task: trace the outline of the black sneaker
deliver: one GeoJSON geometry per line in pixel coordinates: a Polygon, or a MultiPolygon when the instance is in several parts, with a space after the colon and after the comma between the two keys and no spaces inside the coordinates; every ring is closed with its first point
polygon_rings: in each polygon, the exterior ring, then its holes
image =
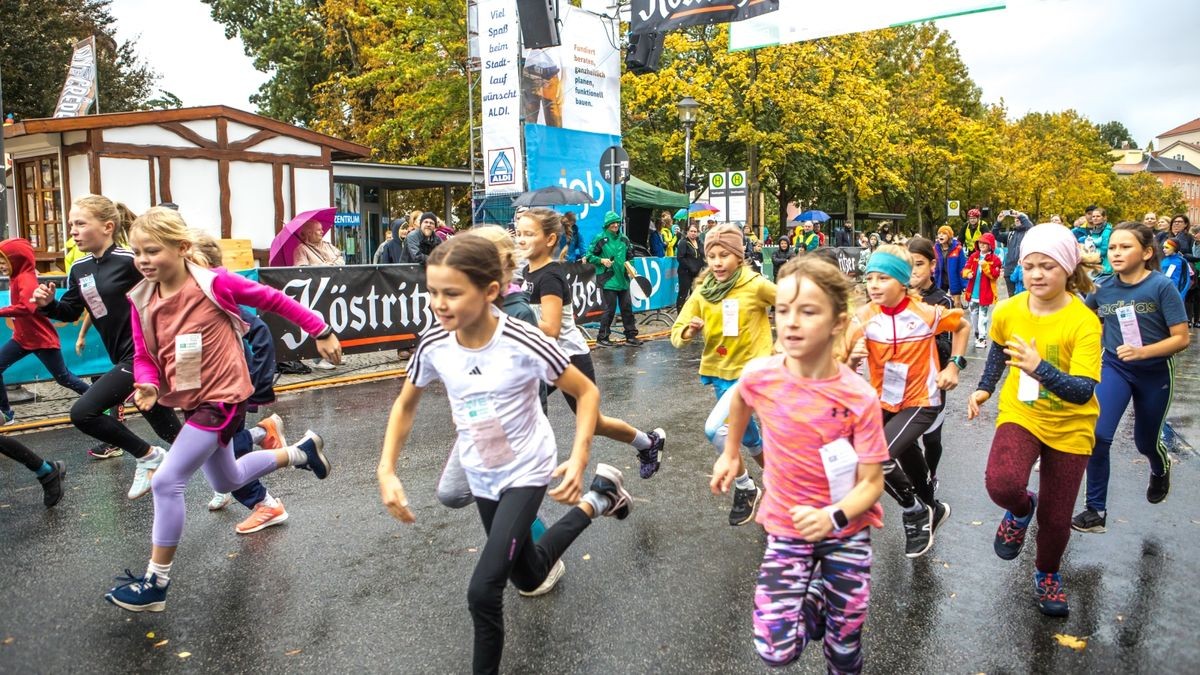
{"type": "Polygon", "coordinates": [[[755,510],[761,499],[762,490],[756,486],[750,489],[735,488],[733,505],[729,514],[729,525],[734,526],[744,525],[753,519],[755,510]]]}
{"type": "Polygon", "coordinates": [[[643,341],[638,339],[635,335],[635,337],[626,337],[625,343],[627,346],[638,347],[642,345],[643,341]]]}
{"type": "Polygon", "coordinates": [[[928,505],[920,504],[921,509],[912,513],[905,511],[902,517],[906,540],[906,557],[913,558],[919,557],[927,552],[932,547],[933,541],[933,528],[932,528],[934,509],[928,505]]]}
{"type": "Polygon", "coordinates": [[[38,478],[43,488],[44,494],[44,504],[47,508],[55,506],[61,499],[63,494],[62,481],[66,473],[65,464],[61,461],[52,461],[53,470],[48,474],[38,478]]]}
{"type": "Polygon", "coordinates": [[[949,504],[941,501],[935,501],[933,506],[932,523],[932,530],[935,532],[946,522],[951,514],[951,508],[949,504]]]}
{"type": "Polygon", "coordinates": [[[1169,457],[1164,467],[1164,474],[1161,476],[1156,476],[1151,473],[1147,490],[1146,495],[1147,500],[1152,504],[1156,504],[1160,503],[1166,499],[1170,490],[1170,482],[1171,462],[1169,457]]]}
{"type": "Polygon", "coordinates": [[[664,430],[659,427],[647,434],[651,441],[651,447],[644,450],[636,450],[640,464],[639,474],[642,479],[647,479],[653,476],[660,467],[662,454],[665,444],[666,435],[664,430]]]}
{"type": "Polygon", "coordinates": [[[607,337],[597,338],[596,343],[599,346],[608,347],[612,347],[617,344],[613,342],[607,337]]]}
{"type": "Polygon", "coordinates": [[[608,516],[614,516],[618,519],[625,519],[632,510],[632,496],[623,486],[623,475],[618,469],[608,464],[600,463],[596,469],[596,473],[590,486],[590,490],[606,496],[611,502],[610,507],[599,515],[608,516]]]}
{"type": "Polygon", "coordinates": [[[1071,524],[1073,529],[1080,532],[1089,533],[1106,533],[1106,514],[1102,514],[1090,508],[1085,508],[1085,510],[1074,516],[1071,524]]]}
{"type": "Polygon", "coordinates": [[[1030,512],[1026,517],[1018,518],[1010,512],[1006,511],[999,526],[994,539],[994,550],[997,556],[1005,560],[1014,560],[1020,553],[1030,524],[1036,512],[1037,498],[1035,494],[1030,493],[1032,504],[1030,512]]]}

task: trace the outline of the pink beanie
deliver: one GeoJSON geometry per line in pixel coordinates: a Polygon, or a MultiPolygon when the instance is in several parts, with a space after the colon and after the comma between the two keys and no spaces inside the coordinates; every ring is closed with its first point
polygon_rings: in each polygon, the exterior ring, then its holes
{"type": "Polygon", "coordinates": [[[1032,228],[1025,234],[1020,246],[1020,261],[1033,253],[1041,253],[1051,258],[1067,271],[1068,275],[1073,273],[1080,263],[1080,255],[1078,243],[1070,230],[1060,225],[1052,223],[1043,223],[1032,228]]]}

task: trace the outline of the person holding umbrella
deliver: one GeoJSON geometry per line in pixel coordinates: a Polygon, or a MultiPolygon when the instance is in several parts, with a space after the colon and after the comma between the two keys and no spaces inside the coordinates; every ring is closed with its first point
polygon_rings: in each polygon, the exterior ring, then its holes
{"type": "Polygon", "coordinates": [[[293,266],[299,267],[308,266],[328,266],[345,265],[344,255],[331,243],[325,240],[324,236],[328,229],[322,222],[313,219],[308,221],[296,232],[300,243],[296,246],[293,256],[293,266]]]}
{"type": "Polygon", "coordinates": [[[630,281],[626,266],[632,245],[628,237],[621,233],[621,216],[611,211],[604,216],[604,229],[598,234],[589,247],[586,261],[596,268],[596,283],[601,286],[605,308],[596,342],[602,346],[616,346],[610,339],[610,328],[619,305],[627,346],[639,346],[643,343],[637,339],[638,332],[629,289],[630,281]]]}

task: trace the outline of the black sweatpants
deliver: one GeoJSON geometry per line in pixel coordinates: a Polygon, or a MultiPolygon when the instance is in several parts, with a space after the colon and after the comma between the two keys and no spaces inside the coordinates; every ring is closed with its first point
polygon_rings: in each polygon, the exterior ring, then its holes
{"type": "Polygon", "coordinates": [[[619,304],[625,339],[637,338],[638,332],[635,317],[633,311],[631,295],[628,289],[618,291],[605,288],[602,293],[604,305],[604,313],[601,318],[600,327],[597,337],[599,339],[607,339],[610,335],[610,330],[619,304]]]}
{"type": "MultiPolygon", "coordinates": [[[[95,381],[71,408],[70,415],[72,424],[85,433],[107,444],[118,447],[138,458],[143,457],[149,452],[151,445],[115,419],[104,414],[105,410],[124,404],[126,400],[134,391],[134,380],[132,362],[122,362],[95,381]]],[[[168,444],[173,443],[181,428],[181,423],[172,408],[156,405],[148,412],[142,413],[157,435],[168,444]]]]}
{"type": "Polygon", "coordinates": [[[18,441],[6,435],[0,435],[0,453],[22,464],[31,471],[37,471],[43,466],[43,459],[27,447],[18,441]]]}
{"type": "Polygon", "coordinates": [[[902,507],[912,506],[914,497],[928,505],[933,505],[934,498],[925,457],[917,442],[936,420],[938,412],[937,407],[911,407],[895,412],[883,411],[884,430],[891,459],[884,463],[885,489],[902,507]]]}
{"type": "Polygon", "coordinates": [[[547,490],[547,486],[511,488],[503,492],[498,501],[476,498],[476,504],[488,536],[469,584],[467,599],[474,624],[473,673],[499,673],[504,640],[503,593],[509,579],[521,591],[533,591],[546,579],[551,568],[580,533],[591,523],[591,519],[578,507],[572,508],[559,520],[547,529],[536,543],[530,541],[530,528],[547,490]]]}

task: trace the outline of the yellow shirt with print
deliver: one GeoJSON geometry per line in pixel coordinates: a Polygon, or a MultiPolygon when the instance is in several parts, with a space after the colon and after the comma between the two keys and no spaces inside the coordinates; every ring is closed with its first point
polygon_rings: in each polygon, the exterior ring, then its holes
{"type": "MultiPolygon", "coordinates": [[[[990,335],[991,340],[1003,344],[1015,335],[1026,341],[1035,340],[1037,349],[1042,358],[1060,370],[1072,376],[1080,376],[1099,381],[1101,368],[1101,325],[1096,315],[1077,296],[1072,296],[1070,304],[1052,315],[1034,316],[1028,308],[1029,292],[1023,292],[997,306],[994,312],[990,335]]],[[[1018,400],[1019,374],[1016,368],[1011,368],[1000,394],[997,424],[1014,423],[1026,429],[1051,448],[1071,454],[1091,455],[1094,443],[1094,432],[1099,413],[1099,404],[1094,394],[1086,404],[1067,403],[1041,386],[1037,401],[1025,402],[1018,400]]]]}
{"type": "Polygon", "coordinates": [[[703,336],[704,346],[698,374],[736,381],[748,362],[758,357],[773,354],[774,342],[768,311],[776,299],[776,285],[748,267],[743,267],[739,280],[722,300],[714,303],[704,299],[700,292],[704,280],[700,278],[672,327],[671,340],[674,347],[681,348],[687,341],[682,336],[694,316],[704,320],[703,336]],[[726,302],[735,303],[738,315],[737,336],[726,336],[724,329],[724,308],[726,302]]]}

